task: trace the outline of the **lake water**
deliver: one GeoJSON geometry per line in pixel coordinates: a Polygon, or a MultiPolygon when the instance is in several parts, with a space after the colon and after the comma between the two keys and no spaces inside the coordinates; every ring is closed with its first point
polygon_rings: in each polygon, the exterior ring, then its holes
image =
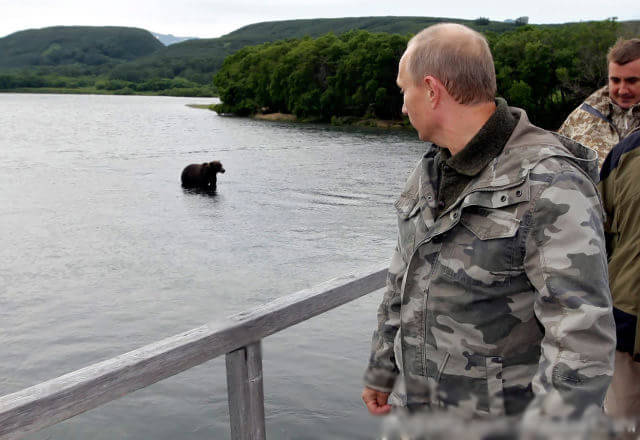
{"type": "MultiPolygon", "coordinates": [[[[4,395],[255,306],[346,273],[386,264],[395,244],[394,200],[424,147],[411,132],[337,128],[322,125],[279,123],[216,116],[215,112],[187,107],[186,103],[211,103],[212,99],[120,96],[0,94],[0,393],[4,395]],[[179,177],[185,164],[221,160],[227,172],[219,177],[216,197],[182,190],[179,177]]],[[[263,340],[265,406],[269,439],[373,438],[378,431],[378,421],[367,414],[359,398],[381,291],[263,340]]],[[[222,357],[28,437],[40,439],[193,439],[230,438],[224,361],[222,357]]]]}

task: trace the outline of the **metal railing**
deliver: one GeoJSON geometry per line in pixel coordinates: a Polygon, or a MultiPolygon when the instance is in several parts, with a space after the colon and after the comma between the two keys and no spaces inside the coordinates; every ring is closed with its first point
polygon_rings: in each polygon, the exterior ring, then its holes
{"type": "Polygon", "coordinates": [[[63,421],[222,355],[226,354],[226,366],[231,435],[231,439],[265,439],[265,421],[262,373],[261,339],[384,287],[387,268],[340,277],[278,299],[249,311],[237,314],[223,320],[205,325],[33,386],[0,398],[0,439],[15,439],[63,421]]]}

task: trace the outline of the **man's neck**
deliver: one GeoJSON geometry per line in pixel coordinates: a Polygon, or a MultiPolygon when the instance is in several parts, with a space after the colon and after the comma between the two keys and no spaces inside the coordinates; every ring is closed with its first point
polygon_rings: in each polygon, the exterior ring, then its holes
{"type": "Polygon", "coordinates": [[[439,141],[435,143],[446,148],[447,148],[453,156],[463,149],[486,123],[496,110],[495,102],[489,102],[473,105],[465,105],[455,104],[453,109],[447,113],[451,116],[444,121],[442,132],[439,141]]]}

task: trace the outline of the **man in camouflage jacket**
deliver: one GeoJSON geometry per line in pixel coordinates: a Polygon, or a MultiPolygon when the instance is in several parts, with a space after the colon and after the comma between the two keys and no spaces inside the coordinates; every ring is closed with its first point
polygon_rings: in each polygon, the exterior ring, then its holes
{"type": "Polygon", "coordinates": [[[628,40],[619,40],[610,50],[608,54],[608,85],[596,91],[568,116],[560,128],[559,133],[595,150],[601,166],[610,150],[623,139],[640,127],[640,39],[636,38],[628,40]]]}
{"type": "Polygon", "coordinates": [[[533,414],[537,416],[578,417],[588,409],[599,409],[611,379],[615,341],[602,222],[602,207],[592,178],[598,176],[594,151],[529,124],[525,112],[495,100],[495,75],[489,47],[481,35],[463,26],[443,23],[424,30],[410,41],[400,63],[398,83],[404,94],[403,109],[422,140],[432,142],[417,165],[395,205],[398,212],[399,238],[388,273],[387,288],[381,304],[362,396],[371,414],[386,414],[392,405],[411,409],[444,408],[473,416],[533,414]]]}

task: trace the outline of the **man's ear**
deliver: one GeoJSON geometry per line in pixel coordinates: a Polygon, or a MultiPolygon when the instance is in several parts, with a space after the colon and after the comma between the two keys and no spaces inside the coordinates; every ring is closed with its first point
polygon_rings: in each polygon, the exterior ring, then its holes
{"type": "Polygon", "coordinates": [[[424,76],[425,93],[426,91],[428,101],[431,103],[432,107],[436,107],[442,98],[443,86],[441,82],[436,78],[430,75],[424,76]]]}

